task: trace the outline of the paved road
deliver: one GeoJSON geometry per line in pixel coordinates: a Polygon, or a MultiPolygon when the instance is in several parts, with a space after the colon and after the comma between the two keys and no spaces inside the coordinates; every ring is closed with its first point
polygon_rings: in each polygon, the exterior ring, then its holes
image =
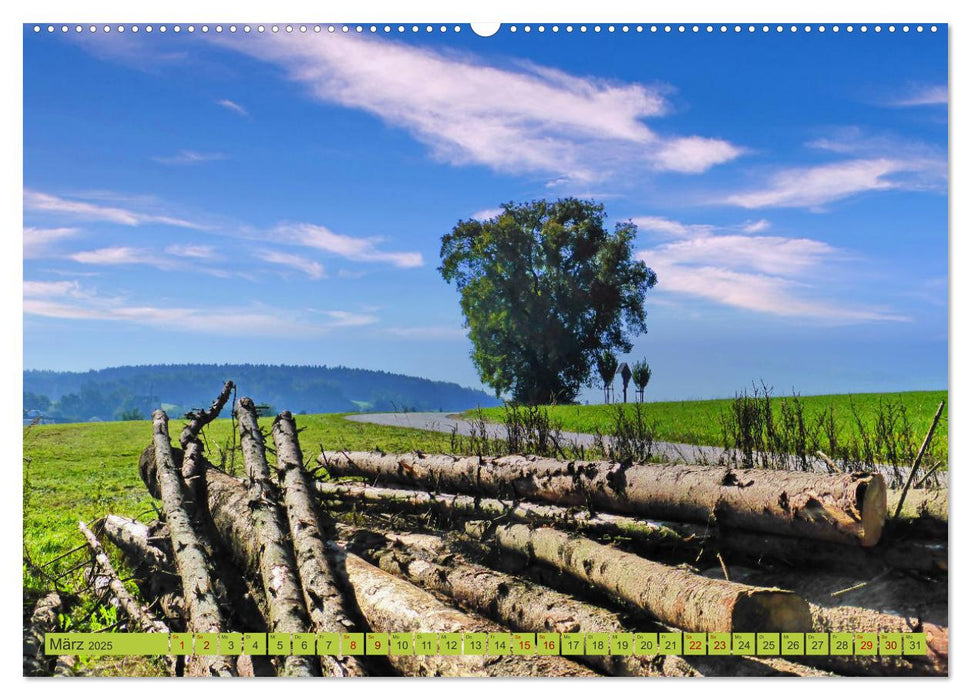
{"type": "MultiPolygon", "coordinates": [[[[455,431],[459,434],[466,436],[479,433],[478,428],[470,421],[444,413],[426,412],[402,413],[354,414],[346,416],[347,420],[403,428],[409,428],[448,433],[455,431]]],[[[655,454],[664,461],[675,463],[700,464],[717,464],[725,455],[725,449],[711,446],[699,446],[668,442],[655,442],[654,446],[655,454]]],[[[563,431],[561,435],[567,444],[576,444],[588,447],[594,445],[595,435],[563,431]]],[[[507,435],[505,427],[497,423],[485,423],[486,430],[490,438],[506,439],[507,435]]],[[[812,464],[813,471],[824,472],[830,471],[825,462],[817,458],[812,464]]],[[[887,465],[877,465],[877,469],[888,479],[894,476],[894,468],[887,465]]]]}
{"type": "MultiPolygon", "coordinates": [[[[455,431],[460,435],[467,436],[479,433],[477,427],[470,421],[443,413],[423,412],[406,413],[353,414],[346,417],[352,421],[404,428],[409,428],[448,433],[455,431]]],[[[654,445],[656,453],[666,461],[692,463],[716,463],[723,453],[723,449],[667,442],[658,442],[654,445]]],[[[594,444],[595,436],[591,434],[562,431],[561,435],[566,444],[577,444],[588,448],[594,444]]],[[[490,438],[506,439],[507,435],[505,427],[497,423],[486,423],[486,429],[490,438]]]]}

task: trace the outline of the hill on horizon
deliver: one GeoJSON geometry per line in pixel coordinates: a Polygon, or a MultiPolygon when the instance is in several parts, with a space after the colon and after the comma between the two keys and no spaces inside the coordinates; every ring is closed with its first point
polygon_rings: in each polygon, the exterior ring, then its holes
{"type": "Polygon", "coordinates": [[[193,409],[208,406],[226,380],[235,381],[240,396],[246,395],[276,411],[289,410],[294,413],[327,413],[373,411],[452,411],[499,405],[500,401],[485,392],[452,383],[380,371],[343,367],[246,364],[174,364],[114,367],[84,372],[67,372],[47,370],[24,370],[23,375],[24,419],[42,416],[48,422],[83,422],[147,418],[155,408],[162,407],[173,417],[193,409]]]}

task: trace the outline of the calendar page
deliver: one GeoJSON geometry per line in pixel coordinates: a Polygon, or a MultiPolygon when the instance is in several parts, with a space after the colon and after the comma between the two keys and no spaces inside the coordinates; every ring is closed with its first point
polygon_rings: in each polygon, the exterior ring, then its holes
{"type": "Polygon", "coordinates": [[[23,675],[34,677],[735,677],[948,676],[948,572],[948,23],[384,22],[77,22],[23,24],[23,675]]]}

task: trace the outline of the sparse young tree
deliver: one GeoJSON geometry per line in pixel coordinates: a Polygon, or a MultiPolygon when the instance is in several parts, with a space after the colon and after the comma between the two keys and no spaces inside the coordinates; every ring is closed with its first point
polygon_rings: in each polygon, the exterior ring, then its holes
{"type": "Polygon", "coordinates": [[[646,360],[640,360],[632,367],[632,377],[638,393],[639,401],[643,403],[645,389],[649,382],[652,374],[652,370],[646,360]]]}
{"type": "Polygon", "coordinates": [[[521,204],[506,203],[500,214],[486,221],[462,220],[442,239],[440,272],[445,280],[456,285],[474,349],[472,357],[483,382],[500,394],[509,391],[515,401],[532,404],[573,401],[582,386],[591,380],[595,356],[605,350],[631,351],[631,336],[646,331],[644,301],[647,291],[656,284],[656,274],[634,256],[633,246],[637,228],[632,222],[618,223],[611,233],[605,225],[606,215],[602,204],[569,198],[550,202],[544,200],[521,204]]]}
{"type": "Polygon", "coordinates": [[[605,403],[610,403],[610,389],[618,367],[618,361],[613,352],[606,350],[597,355],[596,361],[598,374],[602,381],[602,385],[605,393],[605,403]]]}

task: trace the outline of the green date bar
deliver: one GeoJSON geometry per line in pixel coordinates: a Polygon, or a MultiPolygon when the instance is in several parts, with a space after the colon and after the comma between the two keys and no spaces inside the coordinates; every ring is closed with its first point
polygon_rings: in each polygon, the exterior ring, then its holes
{"type": "Polygon", "coordinates": [[[146,656],[167,655],[169,651],[169,635],[162,633],[47,633],[45,637],[45,655],[129,656],[146,656]]]}

